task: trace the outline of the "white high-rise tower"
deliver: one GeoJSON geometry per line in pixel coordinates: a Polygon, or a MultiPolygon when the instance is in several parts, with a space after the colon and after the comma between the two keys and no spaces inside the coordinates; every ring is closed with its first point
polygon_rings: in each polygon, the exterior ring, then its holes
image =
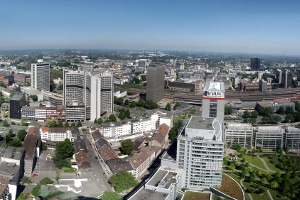
{"type": "Polygon", "coordinates": [[[44,91],[50,91],[50,64],[48,63],[44,63],[43,60],[39,59],[38,62],[39,63],[32,63],[31,66],[31,87],[32,87],[37,90],[44,91]]]}

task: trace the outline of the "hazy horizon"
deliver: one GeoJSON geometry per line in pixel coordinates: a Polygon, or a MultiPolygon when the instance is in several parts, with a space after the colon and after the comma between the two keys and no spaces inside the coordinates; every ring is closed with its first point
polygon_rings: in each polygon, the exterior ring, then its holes
{"type": "Polygon", "coordinates": [[[275,0],[270,2],[254,0],[250,1],[239,1],[235,0],[189,1],[172,2],[162,1],[100,1],[93,0],[89,1],[71,1],[62,3],[56,0],[47,2],[43,1],[29,1],[14,0],[1,2],[4,9],[0,14],[3,20],[0,35],[0,50],[24,50],[47,49],[93,49],[156,50],[209,52],[264,54],[293,55],[300,55],[300,29],[296,23],[300,18],[300,2],[290,0],[286,1],[275,0]]]}

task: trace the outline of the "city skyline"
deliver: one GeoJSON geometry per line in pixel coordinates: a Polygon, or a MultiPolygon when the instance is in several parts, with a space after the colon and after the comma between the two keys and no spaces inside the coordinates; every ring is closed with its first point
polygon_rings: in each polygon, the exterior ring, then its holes
{"type": "Polygon", "coordinates": [[[223,1],[219,0],[207,1],[170,2],[164,1],[117,1],[113,2],[105,1],[90,1],[86,2],[78,1],[67,2],[63,4],[59,1],[13,1],[2,1],[3,10],[0,15],[3,20],[0,35],[0,50],[39,49],[126,49],[139,50],[143,49],[166,50],[225,52],[256,53],[300,55],[300,41],[298,37],[300,33],[300,28],[295,25],[300,18],[299,8],[300,3],[291,0],[283,1],[276,0],[271,2],[254,0],[250,1],[237,1],[233,0],[223,1]]]}

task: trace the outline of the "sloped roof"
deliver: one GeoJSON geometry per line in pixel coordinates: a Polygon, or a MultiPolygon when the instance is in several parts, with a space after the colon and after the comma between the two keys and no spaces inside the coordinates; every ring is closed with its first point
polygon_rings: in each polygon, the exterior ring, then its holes
{"type": "Polygon", "coordinates": [[[130,163],[133,168],[134,169],[138,168],[141,164],[145,162],[154,152],[150,147],[145,147],[143,148],[142,148],[140,152],[134,154],[130,159],[130,163]]]}
{"type": "Polygon", "coordinates": [[[88,154],[84,151],[80,150],[82,151],[80,151],[76,154],[75,155],[76,162],[79,168],[82,169],[90,168],[91,166],[91,159],[88,154]]]}
{"type": "Polygon", "coordinates": [[[122,159],[120,158],[116,158],[118,159],[112,159],[107,161],[106,163],[111,170],[114,174],[122,170],[125,171],[129,171],[133,170],[133,169],[129,162],[126,158],[122,159]]]}
{"type": "Polygon", "coordinates": [[[27,136],[25,137],[23,145],[25,153],[25,159],[33,159],[34,155],[37,142],[38,138],[38,136],[34,134],[27,134],[27,136]]]}
{"type": "Polygon", "coordinates": [[[164,136],[166,136],[168,134],[169,130],[169,126],[166,124],[164,123],[160,125],[159,126],[157,130],[158,133],[164,136]]]}
{"type": "Polygon", "coordinates": [[[35,126],[33,126],[29,128],[27,132],[27,135],[31,135],[30,134],[34,135],[38,135],[39,133],[39,127],[35,126]]]}

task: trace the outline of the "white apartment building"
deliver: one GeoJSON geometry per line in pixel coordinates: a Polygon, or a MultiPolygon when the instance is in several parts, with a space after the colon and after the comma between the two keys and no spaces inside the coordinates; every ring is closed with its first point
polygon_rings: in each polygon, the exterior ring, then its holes
{"type": "Polygon", "coordinates": [[[55,128],[41,127],[40,130],[40,136],[42,141],[48,140],[54,142],[58,142],[66,140],[64,139],[69,139],[71,142],[75,140],[74,139],[72,136],[72,131],[67,128],[55,128]]]}
{"type": "Polygon", "coordinates": [[[252,124],[246,123],[234,123],[230,122],[225,124],[225,143],[231,145],[239,143],[242,147],[247,148],[245,147],[251,148],[252,146],[253,132],[253,128],[252,124]]]}
{"type": "Polygon", "coordinates": [[[39,58],[38,63],[32,63],[31,66],[31,87],[32,87],[37,90],[42,91],[50,91],[50,64],[48,63],[44,63],[43,60],[40,59],[39,58]]]}
{"type": "Polygon", "coordinates": [[[222,124],[215,118],[215,119],[210,118],[206,119],[199,116],[192,116],[189,121],[187,125],[183,134],[178,136],[177,151],[177,159],[178,168],[183,169],[182,180],[182,187],[184,187],[195,190],[200,190],[214,186],[220,186],[222,179],[222,165],[224,148],[222,124]]]}
{"type": "Polygon", "coordinates": [[[254,147],[257,149],[267,149],[271,150],[275,149],[279,147],[283,147],[283,142],[284,130],[282,127],[278,126],[259,126],[255,128],[254,133],[254,147]]]}

